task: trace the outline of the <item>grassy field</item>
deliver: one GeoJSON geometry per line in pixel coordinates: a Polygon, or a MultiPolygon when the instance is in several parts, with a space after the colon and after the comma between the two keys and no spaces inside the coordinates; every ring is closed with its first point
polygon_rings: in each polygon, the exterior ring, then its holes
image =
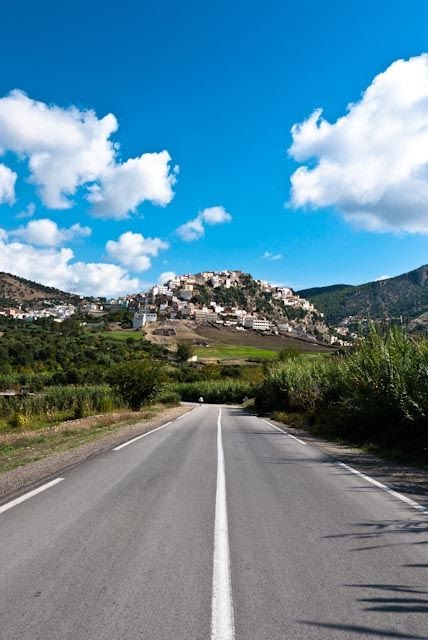
{"type": "Polygon", "coordinates": [[[130,338],[134,340],[140,340],[145,338],[144,333],[140,331],[126,330],[121,331],[116,331],[108,332],[104,331],[99,333],[99,335],[116,340],[120,340],[124,341],[130,338]]]}
{"type": "Polygon", "coordinates": [[[241,360],[260,359],[267,360],[275,358],[277,356],[277,352],[272,350],[259,348],[251,346],[239,346],[235,345],[231,346],[227,345],[216,345],[209,347],[198,347],[194,350],[198,358],[215,358],[221,360],[241,360]]]}

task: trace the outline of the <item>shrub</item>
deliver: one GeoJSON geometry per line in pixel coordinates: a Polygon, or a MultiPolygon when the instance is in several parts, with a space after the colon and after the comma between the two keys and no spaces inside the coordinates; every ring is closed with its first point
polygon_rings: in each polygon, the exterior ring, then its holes
{"type": "Polygon", "coordinates": [[[309,361],[301,357],[270,365],[265,369],[265,378],[256,395],[255,406],[259,413],[278,411],[304,414],[319,432],[335,435],[357,443],[369,442],[415,455],[421,460],[428,459],[428,339],[414,340],[401,330],[394,327],[384,335],[373,328],[366,338],[361,340],[352,353],[336,358],[309,361]]]}
{"type": "Polygon", "coordinates": [[[108,373],[108,380],[112,388],[116,390],[130,408],[135,411],[139,410],[143,404],[150,402],[156,395],[160,388],[163,377],[163,373],[162,366],[157,362],[146,360],[139,360],[118,364],[113,366],[108,373]]]}
{"type": "Polygon", "coordinates": [[[176,406],[180,404],[181,397],[178,393],[168,389],[165,389],[156,396],[155,400],[160,403],[167,405],[176,406]]]}
{"type": "Polygon", "coordinates": [[[190,344],[186,343],[178,343],[177,347],[176,356],[177,360],[180,362],[187,362],[189,359],[193,354],[193,348],[190,344]]]}
{"type": "Polygon", "coordinates": [[[308,361],[300,356],[270,367],[263,383],[256,394],[255,406],[257,411],[261,413],[274,410],[297,411],[306,411],[311,410],[325,402],[326,398],[333,393],[337,384],[337,365],[321,361],[308,361]]]}
{"type": "Polygon", "coordinates": [[[173,384],[168,387],[179,394],[182,400],[198,402],[199,397],[203,397],[205,402],[212,403],[241,403],[246,398],[254,396],[255,390],[255,386],[249,382],[237,380],[207,380],[197,382],[173,384]]]}
{"type": "Polygon", "coordinates": [[[27,417],[23,414],[18,412],[14,412],[10,417],[8,421],[8,425],[12,428],[23,428],[27,423],[27,417]]]}

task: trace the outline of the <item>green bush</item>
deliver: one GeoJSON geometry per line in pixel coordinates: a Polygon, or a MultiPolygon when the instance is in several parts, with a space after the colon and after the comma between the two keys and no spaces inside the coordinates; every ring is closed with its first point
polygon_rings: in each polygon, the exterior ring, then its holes
{"type": "Polygon", "coordinates": [[[23,428],[27,423],[27,417],[21,413],[17,412],[14,412],[10,417],[8,420],[8,425],[12,428],[23,428]]]}
{"type": "Polygon", "coordinates": [[[139,410],[143,404],[150,402],[155,397],[159,390],[163,379],[163,372],[161,364],[155,361],[143,360],[138,360],[115,365],[109,370],[107,378],[110,384],[117,392],[131,409],[135,411],[139,410]]]}
{"type": "Polygon", "coordinates": [[[68,413],[72,416],[78,418],[94,413],[103,413],[106,406],[119,405],[119,400],[114,397],[111,389],[107,385],[102,386],[69,387],[49,387],[45,392],[32,395],[19,395],[7,398],[0,396],[0,417],[7,418],[17,413],[26,416],[44,415],[53,416],[58,413],[68,413]]]}
{"type": "Polygon", "coordinates": [[[193,353],[193,348],[191,344],[185,343],[178,343],[177,346],[176,357],[178,361],[184,363],[186,362],[192,357],[193,353]]]}
{"type": "Polygon", "coordinates": [[[399,329],[395,328],[383,335],[373,328],[366,338],[361,340],[352,353],[337,358],[310,360],[300,357],[269,365],[266,370],[264,381],[256,393],[255,406],[259,413],[282,411],[290,413],[304,413],[317,428],[357,443],[372,443],[404,452],[416,453],[422,459],[428,459],[428,340],[422,339],[416,341],[399,329]]]}
{"type": "Polygon", "coordinates": [[[180,404],[181,399],[179,394],[169,389],[165,389],[156,396],[155,400],[161,404],[176,406],[180,404]]]}
{"type": "Polygon", "coordinates": [[[255,405],[257,411],[262,412],[275,410],[296,411],[309,411],[322,404],[337,391],[339,383],[339,374],[336,363],[321,361],[309,361],[300,356],[270,367],[263,383],[256,394],[255,405]]]}
{"type": "Polygon", "coordinates": [[[239,380],[206,380],[197,382],[187,383],[171,384],[169,388],[179,394],[182,400],[198,402],[199,397],[203,397],[204,401],[210,403],[241,403],[245,397],[253,397],[256,387],[252,383],[239,380]]]}

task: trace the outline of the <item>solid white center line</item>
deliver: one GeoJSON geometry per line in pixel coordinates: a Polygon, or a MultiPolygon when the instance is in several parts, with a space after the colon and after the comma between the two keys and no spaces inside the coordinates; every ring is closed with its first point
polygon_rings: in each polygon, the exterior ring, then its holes
{"type": "Polygon", "coordinates": [[[159,427],[147,432],[140,435],[114,448],[113,447],[113,451],[118,451],[127,446],[163,428],[171,424],[171,421],[170,421],[159,427]]]}
{"type": "Polygon", "coordinates": [[[65,479],[63,478],[57,478],[21,496],[1,506],[0,507],[0,514],[10,509],[34,496],[42,492],[59,483],[65,479]]]}
{"type": "Polygon", "coordinates": [[[212,598],[211,633],[211,640],[234,640],[235,635],[232,590],[231,585],[229,544],[226,490],[225,465],[222,437],[221,418],[221,408],[219,408],[217,427],[217,482],[214,539],[212,598]]]}
{"type": "Polygon", "coordinates": [[[428,515],[428,510],[422,505],[414,501],[400,493],[395,491],[391,489],[385,485],[361,472],[341,462],[336,462],[337,465],[360,477],[394,497],[404,502],[413,508],[419,511],[424,515],[428,515]]]}
{"type": "Polygon", "coordinates": [[[280,428],[275,425],[271,424],[271,423],[264,419],[261,420],[270,426],[284,434],[293,439],[304,445],[307,445],[307,443],[293,435],[280,428]]]}

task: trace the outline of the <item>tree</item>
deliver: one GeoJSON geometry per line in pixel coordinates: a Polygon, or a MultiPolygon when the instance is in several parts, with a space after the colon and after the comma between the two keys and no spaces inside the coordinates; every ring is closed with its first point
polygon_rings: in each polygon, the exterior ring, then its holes
{"type": "Polygon", "coordinates": [[[191,345],[186,343],[178,343],[177,348],[176,357],[178,361],[182,363],[187,362],[192,355],[193,353],[193,349],[191,345]]]}
{"type": "Polygon", "coordinates": [[[139,360],[126,362],[114,365],[110,370],[107,376],[107,379],[111,387],[116,390],[123,399],[132,410],[138,411],[142,405],[152,400],[159,390],[163,379],[163,369],[160,363],[147,360],[139,360]]]}

